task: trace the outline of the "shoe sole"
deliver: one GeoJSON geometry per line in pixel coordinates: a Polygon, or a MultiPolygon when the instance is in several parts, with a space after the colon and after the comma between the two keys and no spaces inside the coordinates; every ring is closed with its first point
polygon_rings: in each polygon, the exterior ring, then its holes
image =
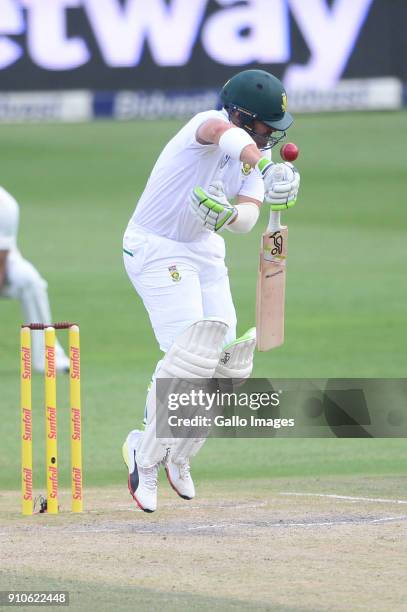
{"type": "Polygon", "coordinates": [[[179,491],[175,486],[171,479],[167,466],[165,466],[165,470],[167,478],[168,481],[173,490],[183,499],[187,500],[191,500],[195,498],[187,496],[186,495],[182,495],[179,491]]]}
{"type": "MultiPolygon", "coordinates": [[[[132,498],[136,503],[139,508],[143,511],[147,513],[152,513],[155,511],[150,509],[144,508],[133,492],[131,486],[131,481],[130,472],[128,475],[128,489],[130,494],[132,498]]],[[[128,460],[128,455],[127,440],[126,440],[122,447],[122,451],[123,459],[128,471],[129,471],[129,467],[127,462],[128,460]]]]}
{"type": "Polygon", "coordinates": [[[132,498],[136,503],[139,508],[143,511],[147,513],[153,513],[154,511],[155,510],[148,509],[143,507],[139,500],[137,499],[136,495],[132,492],[130,480],[130,476],[129,474],[128,481],[128,486],[129,492],[132,498]]]}

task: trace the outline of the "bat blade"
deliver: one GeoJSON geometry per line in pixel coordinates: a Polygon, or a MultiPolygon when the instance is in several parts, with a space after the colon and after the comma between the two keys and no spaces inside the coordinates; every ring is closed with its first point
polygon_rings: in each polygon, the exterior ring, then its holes
{"type": "Polygon", "coordinates": [[[279,229],[266,231],[262,236],[257,283],[256,308],[257,350],[266,351],[279,346],[284,343],[284,323],[286,268],[287,246],[288,231],[287,227],[280,227],[279,229]]]}

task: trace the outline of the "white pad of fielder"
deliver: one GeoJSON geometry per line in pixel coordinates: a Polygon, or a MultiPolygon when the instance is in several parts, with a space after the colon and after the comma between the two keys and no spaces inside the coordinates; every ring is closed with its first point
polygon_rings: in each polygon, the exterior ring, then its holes
{"type": "Polygon", "coordinates": [[[165,458],[168,449],[182,441],[178,438],[156,439],[156,381],[160,378],[212,378],[218,363],[224,339],[228,329],[227,323],[219,319],[208,318],[196,322],[183,331],[176,339],[166,354],[156,372],[156,376],[147,398],[147,421],[146,428],[141,438],[137,452],[137,460],[140,466],[146,468],[154,465],[165,458]]]}
{"type": "Polygon", "coordinates": [[[215,378],[235,378],[242,379],[249,378],[253,368],[253,356],[256,344],[256,328],[251,328],[242,336],[225,346],[220,356],[219,362],[214,375],[215,378]]]}
{"type": "MultiPolygon", "coordinates": [[[[13,257],[9,263],[7,284],[1,292],[1,296],[20,300],[25,322],[30,323],[43,323],[50,324],[52,320],[47,289],[48,285],[31,263],[21,257],[13,257]]],[[[44,335],[44,331],[36,331],[31,334],[32,348],[32,358],[34,370],[44,371],[45,358],[44,335]]],[[[69,360],[66,356],[62,347],[56,338],[56,364],[58,369],[69,367],[69,360]]]]}

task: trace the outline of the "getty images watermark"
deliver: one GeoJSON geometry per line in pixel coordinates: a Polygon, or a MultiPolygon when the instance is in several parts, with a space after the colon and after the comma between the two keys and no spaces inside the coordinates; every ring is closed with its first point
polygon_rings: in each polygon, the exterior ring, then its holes
{"type": "Polygon", "coordinates": [[[280,404],[280,392],[269,393],[265,392],[229,392],[218,389],[212,392],[193,388],[188,392],[173,392],[168,395],[168,408],[170,412],[177,411],[168,415],[168,423],[171,428],[178,427],[221,427],[269,427],[277,429],[284,427],[292,427],[296,424],[294,418],[286,418],[260,417],[254,414],[244,416],[240,414],[225,414],[225,409],[236,408],[256,411],[266,408],[277,408],[280,404]],[[193,415],[195,411],[199,412],[193,415]]]}
{"type": "Polygon", "coordinates": [[[407,379],[249,379],[245,380],[227,379],[157,379],[156,404],[157,408],[156,433],[158,438],[247,437],[354,437],[407,437],[407,379]]]}

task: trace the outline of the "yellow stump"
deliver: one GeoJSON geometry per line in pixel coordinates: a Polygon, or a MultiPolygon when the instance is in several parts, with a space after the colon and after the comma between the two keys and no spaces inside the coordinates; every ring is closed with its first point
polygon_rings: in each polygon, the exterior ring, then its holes
{"type": "Polygon", "coordinates": [[[69,332],[70,375],[70,399],[71,421],[71,467],[72,489],[72,512],[83,512],[83,484],[82,455],[81,438],[82,440],[81,421],[80,375],[80,350],[79,327],[76,325],[71,325],[69,332]]]}
{"type": "Polygon", "coordinates": [[[21,376],[20,380],[21,394],[21,424],[22,446],[22,513],[30,516],[33,512],[33,480],[32,457],[32,408],[31,385],[31,333],[29,327],[25,327],[21,329],[20,343],[21,361],[21,376]]]}
{"type": "Polygon", "coordinates": [[[58,513],[58,474],[57,451],[57,416],[56,393],[56,370],[55,347],[55,330],[52,326],[45,329],[45,397],[46,437],[46,471],[47,493],[47,513],[58,513]]]}

